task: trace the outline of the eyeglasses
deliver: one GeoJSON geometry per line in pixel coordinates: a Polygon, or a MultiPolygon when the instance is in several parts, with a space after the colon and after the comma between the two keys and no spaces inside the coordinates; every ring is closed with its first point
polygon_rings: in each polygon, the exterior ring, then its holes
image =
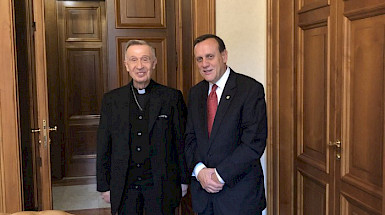
{"type": "Polygon", "coordinates": [[[140,58],[140,59],[137,58],[135,57],[128,58],[128,62],[133,63],[138,63],[139,60],[140,60],[141,63],[149,63],[151,62],[151,58],[148,56],[144,56],[140,58]]]}

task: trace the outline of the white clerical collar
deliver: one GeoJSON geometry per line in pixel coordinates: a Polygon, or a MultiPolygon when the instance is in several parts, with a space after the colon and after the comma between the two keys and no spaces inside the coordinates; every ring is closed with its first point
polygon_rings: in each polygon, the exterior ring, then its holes
{"type": "Polygon", "coordinates": [[[146,93],[146,89],[145,88],[143,89],[138,89],[138,94],[145,94],[146,93]]]}

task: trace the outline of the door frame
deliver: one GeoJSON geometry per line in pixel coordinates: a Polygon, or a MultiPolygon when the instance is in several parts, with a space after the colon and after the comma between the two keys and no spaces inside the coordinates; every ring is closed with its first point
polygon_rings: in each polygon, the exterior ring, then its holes
{"type": "MultiPolygon", "coordinates": [[[[50,157],[49,130],[48,96],[47,81],[47,67],[45,21],[45,0],[33,0],[34,17],[36,29],[35,34],[35,53],[36,85],[38,108],[37,107],[39,128],[42,128],[42,132],[39,133],[39,139],[42,140],[42,144],[40,144],[38,152],[41,159],[41,166],[38,174],[40,191],[39,198],[40,210],[45,210],[52,209],[52,191],[50,157]]],[[[215,33],[215,0],[194,0],[189,3],[181,0],[175,0],[178,7],[175,15],[177,24],[176,29],[177,40],[181,42],[177,45],[178,54],[178,62],[181,67],[178,67],[179,73],[177,88],[185,92],[193,85],[201,80],[197,77],[199,73],[193,64],[192,52],[187,54],[183,53],[182,50],[192,50],[192,40],[199,35],[206,33],[215,33]],[[193,68],[190,70],[183,70],[186,68],[193,68]],[[185,64],[191,64],[191,67],[187,66],[185,64]]],[[[113,0],[104,0],[108,2],[113,0]]]]}
{"type": "Polygon", "coordinates": [[[2,68],[0,71],[1,80],[0,78],[0,212],[8,212],[10,213],[22,210],[22,184],[21,175],[20,152],[19,120],[18,107],[17,78],[15,32],[13,0],[2,0],[0,3],[0,23],[2,23],[0,33],[0,64],[2,68]]]}
{"type": "MultiPolygon", "coordinates": [[[[18,99],[16,77],[16,52],[14,36],[15,32],[14,27],[13,0],[0,1],[0,21],[4,24],[0,33],[0,46],[3,51],[0,55],[0,65],[2,65],[0,85],[0,157],[1,163],[0,168],[1,172],[0,177],[0,211],[12,213],[23,210],[21,185],[22,181],[20,161],[20,149],[18,109],[18,99]]],[[[200,0],[191,1],[190,3],[179,0],[177,4],[184,5],[178,9],[178,23],[183,23],[183,25],[178,25],[178,38],[186,47],[179,46],[177,50],[192,50],[192,41],[198,34],[209,33],[215,33],[215,0],[204,1],[200,0]],[[191,33],[183,35],[182,31],[191,33]],[[202,11],[198,8],[206,8],[202,11]],[[185,8],[189,10],[186,14],[185,8]]],[[[43,127],[43,118],[45,121],[46,129],[49,129],[48,112],[46,62],[44,6],[44,0],[33,0],[34,17],[34,21],[36,25],[35,40],[35,53],[36,83],[38,95],[37,99],[39,102],[38,117],[39,127],[43,127]]],[[[42,165],[38,172],[41,176],[41,206],[40,210],[48,209],[52,209],[52,197],[50,171],[49,140],[49,132],[44,136],[41,131],[38,138],[42,140],[47,139],[47,148],[43,144],[39,147],[39,151],[42,161],[42,165]]],[[[192,61],[192,53],[179,52],[179,61],[182,74],[178,77],[179,83],[178,88],[186,92],[188,87],[198,82],[197,73],[193,68],[192,61]]]]}
{"type": "Polygon", "coordinates": [[[296,129],[294,122],[295,110],[295,91],[294,87],[296,76],[295,70],[294,47],[294,15],[295,13],[294,0],[267,0],[267,89],[268,129],[269,131],[267,143],[267,166],[268,212],[269,215],[278,214],[295,214],[295,199],[294,192],[296,188],[294,170],[294,144],[296,129]]]}

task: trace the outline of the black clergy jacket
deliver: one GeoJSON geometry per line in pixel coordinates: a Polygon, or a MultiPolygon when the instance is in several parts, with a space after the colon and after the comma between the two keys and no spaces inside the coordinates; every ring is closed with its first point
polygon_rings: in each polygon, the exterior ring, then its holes
{"type": "MultiPolygon", "coordinates": [[[[187,114],[187,109],[181,91],[164,86],[152,81],[153,86],[151,90],[149,102],[149,122],[148,127],[150,143],[152,149],[151,164],[154,186],[159,192],[159,198],[162,198],[162,206],[166,208],[178,206],[181,198],[181,184],[185,184],[189,183],[189,178],[186,167],[186,163],[184,155],[184,141],[183,137],[185,130],[185,125],[187,114]]],[[[129,118],[130,104],[130,97],[133,96],[130,88],[130,84],[111,91],[105,94],[102,101],[101,116],[98,129],[97,144],[97,190],[100,192],[110,191],[112,214],[115,214],[119,208],[126,183],[127,174],[129,174],[130,146],[130,122],[129,118]]]]}

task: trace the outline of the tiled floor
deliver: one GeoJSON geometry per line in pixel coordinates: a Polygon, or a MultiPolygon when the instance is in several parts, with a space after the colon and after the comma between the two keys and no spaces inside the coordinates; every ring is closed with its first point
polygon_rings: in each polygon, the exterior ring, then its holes
{"type": "Polygon", "coordinates": [[[110,204],[106,203],[101,197],[99,192],[96,191],[96,184],[90,184],[86,185],[82,185],[62,186],[56,186],[52,187],[53,203],[53,208],[59,210],[65,210],[67,211],[72,210],[78,210],[98,208],[109,208],[110,204]]]}

